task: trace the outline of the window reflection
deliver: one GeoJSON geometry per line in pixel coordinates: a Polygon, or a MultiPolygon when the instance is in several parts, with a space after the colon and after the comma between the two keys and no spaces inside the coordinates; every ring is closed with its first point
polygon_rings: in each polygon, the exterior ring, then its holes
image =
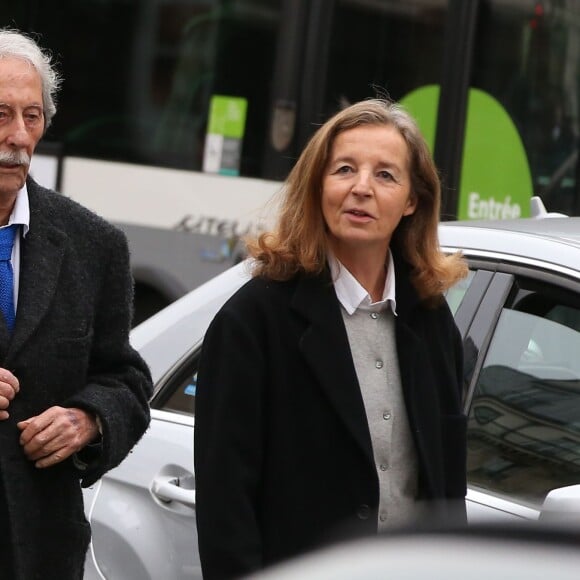
{"type": "Polygon", "coordinates": [[[470,485],[538,507],[551,489],[580,482],[580,327],[575,325],[580,311],[567,307],[553,306],[542,315],[506,309],[502,312],[475,391],[469,418],[468,445],[468,478],[470,485]],[[568,325],[561,322],[564,317],[568,325]]]}
{"type": "Polygon", "coordinates": [[[326,77],[327,83],[324,112],[328,115],[335,112],[340,106],[376,95],[375,86],[397,101],[413,90],[421,86],[440,83],[443,56],[448,0],[371,1],[365,0],[338,0],[335,5],[326,77]]]}
{"type": "Polygon", "coordinates": [[[577,39],[580,29],[580,3],[576,0],[520,0],[516,1],[492,0],[481,4],[477,44],[474,54],[473,85],[491,94],[503,105],[514,122],[522,139],[529,160],[535,195],[540,195],[550,210],[573,214],[576,208],[576,179],[580,114],[580,44],[577,39]]]}

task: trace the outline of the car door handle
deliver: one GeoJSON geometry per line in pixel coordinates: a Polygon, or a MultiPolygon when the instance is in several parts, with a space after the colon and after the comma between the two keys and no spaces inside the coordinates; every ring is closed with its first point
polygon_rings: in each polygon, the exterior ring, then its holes
{"type": "Polygon", "coordinates": [[[151,490],[154,495],[163,502],[168,502],[175,501],[183,504],[191,508],[195,509],[195,489],[189,489],[180,487],[180,478],[173,476],[158,476],[153,481],[151,490]]]}

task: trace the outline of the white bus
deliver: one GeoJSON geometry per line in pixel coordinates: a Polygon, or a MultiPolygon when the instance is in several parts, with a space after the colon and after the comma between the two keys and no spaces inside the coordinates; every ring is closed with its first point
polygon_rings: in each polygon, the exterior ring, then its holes
{"type": "Polygon", "coordinates": [[[577,171],[580,106],[580,0],[58,0],[3,0],[0,23],[33,33],[54,53],[65,80],[55,121],[40,145],[31,173],[40,181],[77,200],[122,227],[128,236],[136,285],[136,323],[236,261],[239,237],[268,217],[268,204],[314,128],[344,104],[379,94],[403,101],[414,113],[431,145],[445,184],[443,218],[505,217],[525,214],[530,195],[540,194],[549,210],[580,214],[577,171]]]}

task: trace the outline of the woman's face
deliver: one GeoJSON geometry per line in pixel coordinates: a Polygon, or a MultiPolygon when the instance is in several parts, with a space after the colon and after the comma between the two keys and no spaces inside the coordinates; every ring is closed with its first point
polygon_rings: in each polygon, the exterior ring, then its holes
{"type": "Polygon", "coordinates": [[[327,226],[330,245],[337,258],[344,256],[354,256],[377,251],[384,259],[393,233],[403,216],[412,214],[416,207],[416,200],[411,191],[411,180],[409,170],[409,152],[406,142],[396,128],[386,125],[364,125],[340,133],[334,141],[322,182],[322,213],[327,226]]]}

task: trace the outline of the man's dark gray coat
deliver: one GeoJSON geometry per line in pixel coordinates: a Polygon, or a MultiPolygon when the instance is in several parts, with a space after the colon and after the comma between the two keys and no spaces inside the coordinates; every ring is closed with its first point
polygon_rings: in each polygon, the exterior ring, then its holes
{"type": "MultiPolygon", "coordinates": [[[[11,370],[20,382],[20,391],[9,407],[10,418],[0,422],[0,491],[4,517],[0,525],[0,545],[9,541],[14,557],[14,575],[17,580],[80,579],[91,531],[84,515],[81,486],[90,486],[106,472],[120,463],[146,430],[150,419],[148,401],[152,387],[148,367],[128,343],[132,304],[132,285],[127,244],[122,232],[68,198],[40,187],[29,178],[27,183],[30,205],[30,231],[22,240],[17,315],[13,333],[10,337],[4,322],[0,320],[0,366],[11,370]],[[56,405],[82,408],[97,414],[103,423],[102,445],[78,455],[89,462],[85,471],[78,470],[71,458],[50,468],[38,469],[25,456],[19,442],[20,431],[15,424],[56,405]]],[[[0,577],[4,577],[0,560],[0,577]]]]}

